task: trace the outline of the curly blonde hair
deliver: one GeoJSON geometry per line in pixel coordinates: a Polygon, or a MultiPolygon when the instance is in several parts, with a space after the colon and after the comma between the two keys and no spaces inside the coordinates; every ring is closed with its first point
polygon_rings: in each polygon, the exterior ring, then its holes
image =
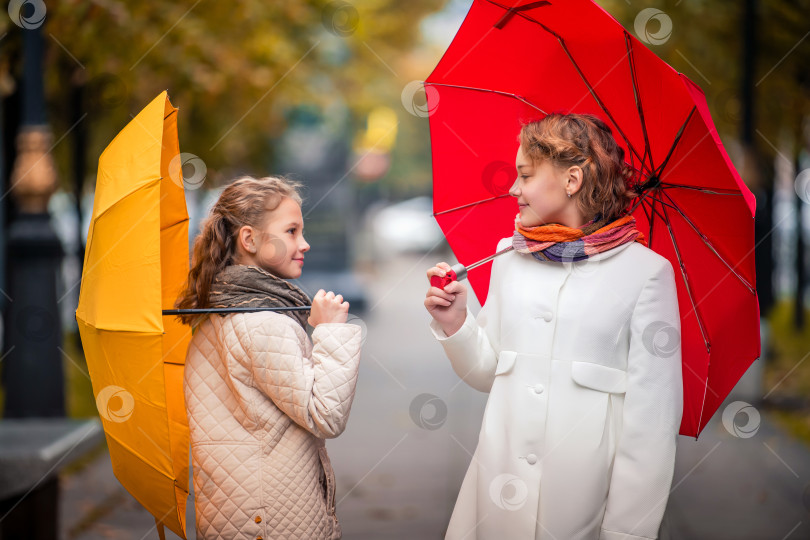
{"type": "Polygon", "coordinates": [[[602,218],[609,217],[617,219],[627,212],[629,201],[637,195],[630,190],[628,181],[633,175],[633,171],[624,161],[625,150],[618,145],[609,126],[594,114],[552,113],[542,119],[522,124],[518,138],[524,153],[536,164],[547,158],[556,166],[565,168],[576,165],[583,169],[583,179],[581,188],[574,196],[574,202],[582,213],[589,220],[601,214],[602,218]]]}
{"type": "MultiPolygon", "coordinates": [[[[223,190],[207,217],[200,226],[200,233],[194,241],[190,271],[185,289],[175,303],[175,309],[202,309],[211,307],[209,295],[214,278],[225,267],[235,263],[238,230],[247,225],[260,230],[286,196],[301,205],[302,199],[298,191],[303,185],[280,175],[260,178],[245,176],[235,179],[223,190]]],[[[182,314],[177,316],[185,324],[195,327],[202,323],[209,314],[182,314]]]]}

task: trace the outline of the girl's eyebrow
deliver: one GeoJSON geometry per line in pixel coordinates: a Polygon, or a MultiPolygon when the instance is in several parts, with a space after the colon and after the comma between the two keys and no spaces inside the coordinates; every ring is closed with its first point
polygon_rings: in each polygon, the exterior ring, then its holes
{"type": "Polygon", "coordinates": [[[524,167],[530,167],[530,165],[526,164],[520,164],[522,165],[518,165],[517,168],[520,169],[524,167]]]}

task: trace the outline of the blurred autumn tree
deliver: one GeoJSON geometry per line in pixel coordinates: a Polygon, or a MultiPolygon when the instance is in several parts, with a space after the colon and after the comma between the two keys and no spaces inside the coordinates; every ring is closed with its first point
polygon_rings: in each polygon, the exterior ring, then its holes
{"type": "MultiPolygon", "coordinates": [[[[181,108],[180,123],[181,148],[201,156],[211,170],[236,166],[273,169],[267,140],[283,132],[288,109],[307,102],[325,108],[336,102],[347,102],[357,130],[374,106],[382,104],[396,110],[399,123],[391,170],[383,180],[401,194],[429,190],[430,173],[427,120],[410,114],[400,104],[402,91],[410,81],[425,79],[443,51],[417,46],[421,19],[442,8],[447,0],[413,0],[406,5],[390,0],[359,0],[352,3],[322,0],[214,2],[209,0],[156,3],[131,0],[66,0],[48,4],[45,24],[48,112],[57,140],[78,122],[88,131],[87,168],[91,175],[99,152],[119,129],[158,92],[167,88],[173,103],[181,108]],[[87,117],[68,97],[72,88],[84,88],[87,117]]],[[[742,3],[735,0],[598,1],[634,35],[639,14],[645,7],[657,7],[672,20],[672,36],[660,44],[648,44],[648,48],[703,87],[719,133],[732,154],[741,128],[742,3]]],[[[772,155],[787,133],[794,134],[808,104],[807,82],[801,79],[810,64],[810,39],[806,39],[810,0],[758,0],[754,125],[763,151],[772,155]]],[[[0,54],[0,89],[6,92],[19,72],[19,29],[1,16],[0,33],[5,33],[0,54]]],[[[63,173],[69,161],[70,145],[57,144],[53,150],[63,173]]],[[[648,30],[655,32],[656,21],[649,21],[648,30]]]]}
{"type": "MultiPolygon", "coordinates": [[[[126,122],[162,90],[167,89],[174,105],[180,107],[179,128],[182,151],[200,155],[211,171],[228,166],[271,168],[267,139],[277,135],[285,128],[285,111],[306,102],[324,108],[337,101],[345,102],[355,118],[362,118],[375,104],[398,102],[404,83],[392,71],[418,38],[419,20],[441,7],[443,0],[411,0],[406,7],[394,0],[372,0],[352,2],[316,0],[216,2],[212,1],[148,2],[133,0],[66,0],[48,3],[43,32],[46,42],[45,61],[48,116],[57,140],[80,123],[89,134],[85,156],[89,174],[93,173],[97,156],[126,122]],[[79,111],[69,97],[76,86],[84,89],[84,111],[79,111]]],[[[7,32],[0,60],[6,89],[18,78],[21,30],[2,17],[0,33],[7,32]]],[[[56,144],[53,151],[63,174],[70,159],[70,145],[56,144]]]]}

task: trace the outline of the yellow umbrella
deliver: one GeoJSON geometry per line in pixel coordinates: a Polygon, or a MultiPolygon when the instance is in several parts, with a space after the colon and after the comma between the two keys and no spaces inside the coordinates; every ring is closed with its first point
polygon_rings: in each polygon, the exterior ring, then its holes
{"type": "Polygon", "coordinates": [[[162,315],[162,309],[172,307],[188,276],[188,218],[182,182],[171,179],[168,166],[178,154],[177,113],[164,91],[137,115],[108,146],[100,157],[92,218],[90,222],[79,301],[76,316],[91,378],[108,445],[114,473],[123,486],[154,516],[160,537],[164,538],[164,525],[185,540],[185,513],[188,490],[189,435],[183,392],[183,367],[192,330],[175,317],[162,315]]]}

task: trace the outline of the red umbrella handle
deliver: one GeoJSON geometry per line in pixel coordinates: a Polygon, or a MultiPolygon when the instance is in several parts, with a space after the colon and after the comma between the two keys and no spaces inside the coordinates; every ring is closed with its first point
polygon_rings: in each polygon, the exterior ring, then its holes
{"type": "Polygon", "coordinates": [[[430,280],[430,285],[442,289],[447,285],[458,278],[456,274],[453,270],[449,270],[445,276],[432,276],[430,280]]]}
{"type": "Polygon", "coordinates": [[[430,279],[430,285],[442,289],[446,286],[453,281],[464,279],[467,274],[467,268],[461,264],[457,264],[452,266],[445,276],[432,276],[430,279]]]}
{"type": "Polygon", "coordinates": [[[510,245],[498,252],[481,260],[471,264],[467,267],[460,263],[453,265],[444,277],[438,276],[432,276],[430,280],[430,284],[441,289],[453,281],[465,279],[469,270],[473,269],[497,257],[514,249],[513,246],[510,245]]]}

